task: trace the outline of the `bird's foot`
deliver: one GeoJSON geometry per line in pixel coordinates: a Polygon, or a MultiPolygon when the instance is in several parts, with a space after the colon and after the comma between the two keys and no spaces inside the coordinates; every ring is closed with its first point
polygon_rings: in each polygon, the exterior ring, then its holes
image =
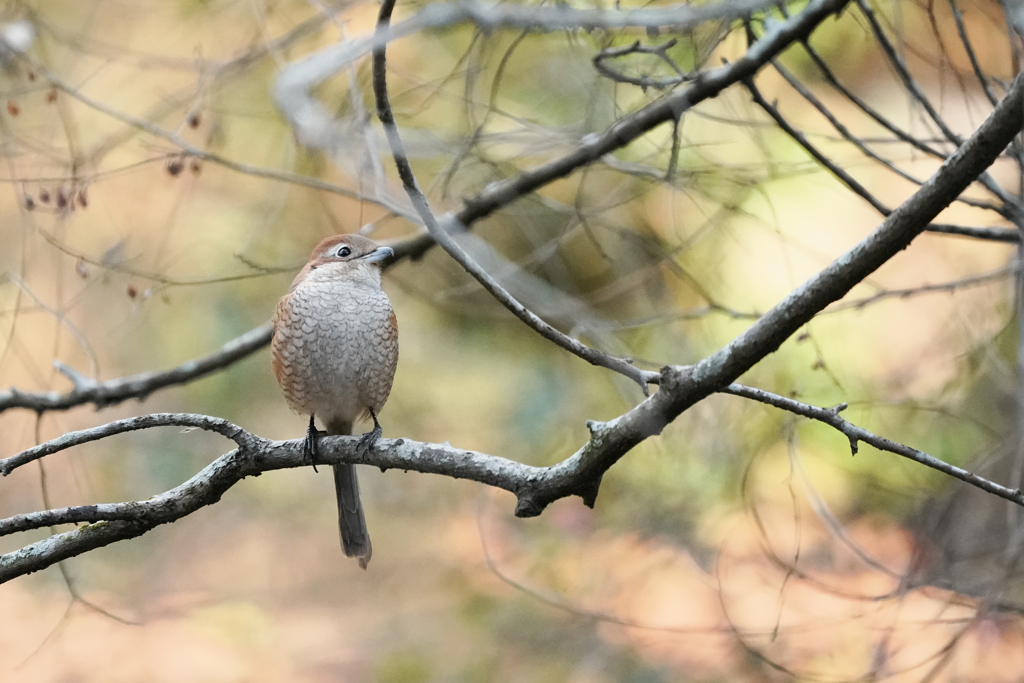
{"type": "Polygon", "coordinates": [[[370,410],[370,414],[374,422],[374,426],[372,430],[362,435],[357,445],[357,452],[361,458],[366,456],[375,444],[382,436],[382,429],[378,421],[374,412],[370,410]]]}
{"type": "Polygon", "coordinates": [[[316,466],[319,458],[317,440],[319,436],[326,433],[317,429],[314,422],[314,417],[311,413],[303,448],[304,459],[311,464],[315,472],[317,472],[316,466]]]}

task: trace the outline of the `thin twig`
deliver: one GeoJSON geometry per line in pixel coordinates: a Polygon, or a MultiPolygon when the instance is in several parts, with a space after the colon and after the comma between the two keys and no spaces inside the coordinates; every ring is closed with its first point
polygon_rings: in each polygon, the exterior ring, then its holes
{"type": "Polygon", "coordinates": [[[1021,243],[1021,233],[1015,229],[999,228],[986,228],[932,223],[927,227],[927,231],[936,233],[962,236],[991,241],[1016,244],[1021,243]]]}
{"type": "MultiPolygon", "coordinates": [[[[15,389],[0,393],[0,412],[13,408],[22,408],[41,412],[51,410],[66,410],[83,404],[92,404],[99,408],[115,405],[130,399],[142,400],[154,392],[167,387],[184,384],[227,367],[269,344],[272,334],[272,328],[268,323],[253,329],[227,343],[214,353],[188,361],[168,370],[147,372],[102,382],[93,381],[76,373],[77,381],[73,380],[74,388],[66,392],[27,392],[15,389]]],[[[65,366],[61,372],[67,376],[72,372],[65,366]]]]}
{"type": "Polygon", "coordinates": [[[818,407],[755,388],[733,383],[726,387],[722,392],[761,402],[832,426],[848,438],[852,455],[858,454],[858,442],[864,442],[880,450],[896,454],[965,482],[982,490],[1024,507],[1024,493],[1019,489],[1010,489],[918,450],[879,436],[844,419],[838,414],[848,407],[845,403],[830,409],[818,407]]]}
{"type": "Polygon", "coordinates": [[[310,176],[238,162],[195,146],[175,133],[144,119],[119,110],[86,95],[79,89],[65,82],[38,62],[31,62],[31,66],[56,88],[91,108],[109,117],[169,142],[174,145],[189,157],[212,163],[249,176],[284,182],[350,198],[377,205],[395,215],[415,221],[414,214],[408,207],[392,202],[388,196],[365,194],[310,176]]]}
{"type": "Polygon", "coordinates": [[[694,77],[683,72],[673,59],[667,54],[668,50],[675,46],[678,42],[676,38],[672,38],[664,43],[656,45],[644,45],[638,39],[629,45],[600,49],[592,59],[595,69],[610,80],[635,85],[642,88],[668,89],[694,77]],[[606,64],[606,60],[619,58],[633,54],[653,54],[675,71],[676,76],[660,79],[647,76],[629,76],[614,69],[606,64]]]}
{"type": "Polygon", "coordinates": [[[886,130],[895,136],[898,140],[935,158],[945,159],[946,154],[928,144],[925,138],[913,135],[897,126],[875,109],[838,79],[823,57],[812,47],[808,41],[803,41],[803,47],[829,84],[865,114],[886,130]]]}
{"type": "MultiPolygon", "coordinates": [[[[926,137],[913,135],[897,126],[850,89],[838,78],[818,52],[806,40],[802,43],[805,50],[829,84],[871,119],[894,136],[896,140],[937,159],[944,160],[947,155],[928,143],[942,143],[942,140],[930,140],[926,137]]],[[[971,198],[961,197],[957,200],[967,205],[994,211],[1009,219],[1009,210],[1002,206],[994,205],[988,202],[971,198]]],[[[876,141],[866,137],[865,142],[876,142],[883,143],[894,142],[886,139],[876,141]]]]}
{"type": "Polygon", "coordinates": [[[982,68],[969,37],[963,18],[963,14],[956,0],[948,0],[951,11],[961,43],[970,61],[973,72],[978,82],[989,101],[994,106],[998,101],[998,97],[991,88],[990,79],[982,68]]]}
{"type": "Polygon", "coordinates": [[[843,168],[832,160],[809,141],[805,135],[790,124],[781,114],[776,107],[769,103],[762,95],[752,79],[746,79],[744,83],[756,104],[762,108],[776,123],[783,130],[820,164],[835,176],[853,192],[862,198],[883,216],[889,215],[892,211],[855,179],[843,168]]]}
{"type": "Polygon", "coordinates": [[[984,274],[962,278],[942,283],[926,285],[911,288],[881,291],[873,295],[863,298],[839,302],[823,311],[821,315],[836,313],[840,311],[852,309],[862,309],[869,305],[888,299],[905,299],[926,294],[937,293],[950,293],[962,289],[982,286],[998,280],[1007,278],[1020,271],[1020,265],[1015,264],[984,274]]]}
{"type": "MultiPolygon", "coordinates": [[[[818,149],[805,135],[786,120],[776,106],[767,101],[750,78],[743,82],[750,92],[755,103],[765,111],[779,127],[785,132],[813,158],[851,190],[863,199],[885,217],[892,211],[887,207],[843,168],[818,149]]],[[[919,185],[921,181],[904,172],[893,164],[873,152],[861,141],[854,137],[816,98],[782,67],[773,62],[773,66],[798,92],[822,113],[843,137],[854,144],[866,155],[882,164],[905,179],[919,185]]],[[[1019,243],[1021,238],[1018,230],[999,228],[979,228],[941,224],[930,224],[927,229],[931,232],[960,235],[986,240],[1013,243],[1019,243]]],[[[975,206],[979,204],[959,196],[957,200],[975,206]]],[[[989,205],[981,208],[996,208],[989,205]]],[[[1005,216],[1006,211],[997,211],[1005,216]]]]}
{"type": "MultiPolygon", "coordinates": [[[[946,138],[957,145],[963,144],[963,138],[952,130],[932,104],[911,74],[906,62],[889,39],[875,13],[866,0],[855,0],[860,11],[867,19],[877,43],[881,46],[889,61],[899,77],[905,89],[922,108],[946,138]]],[[[1024,209],[1018,199],[1008,192],[986,172],[978,174],[977,181],[1005,204],[1005,215],[1016,223],[1024,221],[1024,209]]]]}
{"type": "Polygon", "coordinates": [[[855,0],[858,7],[867,20],[874,36],[903,85],[904,89],[925,112],[947,139],[957,145],[963,144],[962,138],[952,130],[932,104],[910,72],[905,60],[889,39],[876,14],[866,0],[855,0]]]}
{"type": "Polygon", "coordinates": [[[776,61],[772,61],[772,65],[775,69],[789,84],[795,90],[824,117],[840,135],[844,139],[851,143],[866,156],[880,163],[894,173],[917,186],[921,184],[921,180],[904,171],[893,162],[880,156],[866,145],[864,141],[853,135],[851,131],[832,113],[830,109],[813,94],[802,82],[776,61]]]}

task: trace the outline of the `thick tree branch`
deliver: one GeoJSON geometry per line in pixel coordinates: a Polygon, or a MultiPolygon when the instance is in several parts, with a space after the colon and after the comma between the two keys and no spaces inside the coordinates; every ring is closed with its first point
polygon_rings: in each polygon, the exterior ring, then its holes
{"type": "MultiPolygon", "coordinates": [[[[839,300],[854,286],[903,249],[950,203],[993,162],[1020,131],[1024,117],[1024,80],[1018,75],[1004,98],[977,131],[947,159],[933,177],[899,207],[869,236],[791,293],[727,346],[693,366],[664,368],[658,393],[609,423],[590,423],[592,439],[566,462],[566,466],[579,471],[596,487],[602,474],[626,453],[646,438],[657,434],[690,406],[731,384],[831,303],[839,300]]],[[[540,513],[549,503],[558,498],[580,492],[578,483],[573,481],[574,490],[553,486],[532,498],[521,495],[517,513],[526,516],[540,513]]],[[[593,499],[585,494],[584,500],[590,503],[593,499]]]]}
{"type": "MultiPolygon", "coordinates": [[[[0,461],[0,473],[5,475],[20,465],[80,444],[132,430],[171,425],[198,427],[224,434],[239,444],[239,448],[222,456],[181,485],[144,501],[87,505],[22,514],[0,520],[0,536],[66,524],[87,522],[86,526],[62,533],[0,556],[0,583],[46,568],[58,562],[113,543],[137,537],[162,524],[171,523],[217,501],[233,485],[245,478],[273,470],[306,466],[302,439],[281,442],[264,439],[216,417],[189,414],[153,414],[107,424],[90,430],[72,433],[0,461]]],[[[502,458],[450,446],[399,439],[380,439],[369,453],[358,448],[359,437],[321,437],[318,456],[327,464],[344,462],[436,474],[475,481],[509,491],[518,497],[517,516],[538,514],[537,503],[576,493],[592,505],[597,486],[585,460],[576,455],[552,467],[533,467],[502,458]]],[[[911,459],[1017,504],[1024,505],[1024,495],[909,447],[882,438],[839,417],[842,407],[827,410],[738,384],[730,384],[723,392],[760,401],[831,425],[848,437],[854,454],[859,441],[911,459]]],[[[597,447],[623,425],[618,420],[605,424],[588,422],[597,447]]],[[[663,386],[661,393],[671,390],[663,386]]]]}
{"type": "MultiPolygon", "coordinates": [[[[278,469],[304,467],[303,440],[272,441],[258,437],[215,417],[189,414],[155,414],[126,420],[67,435],[0,462],[0,471],[7,473],[19,465],[77,444],[134,429],[172,425],[211,428],[234,439],[240,448],[225,454],[178,487],[144,501],[74,507],[20,515],[0,521],[0,535],[48,527],[55,524],[88,521],[89,525],[50,537],[0,557],[0,583],[42,569],[60,561],[118,541],[137,537],[160,525],[170,523],[219,500],[223,493],[243,478],[278,469]]],[[[507,459],[441,445],[402,440],[380,439],[369,453],[358,450],[359,437],[321,437],[318,446],[318,457],[327,464],[345,462],[372,465],[385,469],[411,470],[468,479],[507,490],[519,496],[525,490],[546,486],[551,482],[575,476],[561,464],[548,468],[531,467],[507,459]]]]}

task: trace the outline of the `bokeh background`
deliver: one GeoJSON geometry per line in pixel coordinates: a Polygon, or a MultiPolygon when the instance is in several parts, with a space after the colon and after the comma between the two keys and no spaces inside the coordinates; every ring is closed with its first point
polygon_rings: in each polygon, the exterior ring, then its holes
{"type": "MultiPolygon", "coordinates": [[[[594,510],[564,499],[533,520],[515,519],[513,496],[472,483],[397,471],[360,473],[375,557],[366,573],[340,554],[330,476],[307,469],[275,472],[237,484],[219,503],[171,525],[0,586],[0,680],[16,682],[510,681],[919,680],[1019,680],[1024,673],[1017,513],[916,464],[864,447],[855,458],[840,433],[741,399],[714,395],[640,446],[607,473],[594,510]]],[[[373,203],[375,193],[403,200],[372,112],[368,62],[341,73],[317,91],[351,144],[335,160],[302,148],[269,97],[282,66],[339,40],[372,31],[377,4],[254,0],[6,2],[2,20],[29,21],[37,34],[25,60],[11,59],[0,74],[0,385],[28,391],[68,391],[54,360],[99,380],[163,368],[206,354],[265,321],[313,246],[324,236],[367,228],[377,241],[402,241],[418,229],[373,203]],[[140,120],[242,167],[192,158],[140,120]],[[322,179],[340,192],[312,189],[282,174],[322,179]]],[[[684,116],[674,161],[671,126],[662,126],[614,155],[505,208],[473,229],[517,269],[502,276],[521,285],[525,302],[560,327],[649,368],[694,362],[722,346],[792,289],[877,227],[880,216],[819,167],[753,104],[749,93],[735,87],[684,116]]],[[[878,433],[1016,486],[1018,388],[1014,245],[927,234],[744,377],[743,382],[825,407],[848,401],[845,417],[878,433]]],[[[389,269],[384,282],[401,324],[401,354],[394,390],[381,418],[386,436],[454,444],[540,466],[556,463],[586,442],[586,419],[610,420],[642,400],[637,386],[561,352],[507,314],[437,248],[389,269]]],[[[611,83],[590,62],[598,49],[656,37],[630,32],[481,33],[466,25],[416,34],[388,47],[392,97],[416,170],[437,211],[452,210],[488,184],[559,155],[662,93],[611,83]]],[[[198,431],[159,429],[119,436],[59,453],[0,480],[0,516],[68,505],[147,498],[179,484],[230,448],[229,441],[198,431]]],[[[212,376],[102,410],[0,412],[0,457],[73,430],[148,412],[193,412],[221,416],[267,438],[299,438],[305,421],[287,410],[263,350],[212,376]]],[[[958,133],[969,135],[991,108],[974,80],[949,8],[906,1],[876,6],[924,89],[958,133]]],[[[922,140],[932,135],[860,16],[852,10],[827,21],[811,41],[845,83],[922,140]]],[[[915,188],[857,153],[776,73],[768,69],[756,81],[769,100],[891,207],[915,188]]],[[[984,72],[1007,81],[1015,73],[1011,45],[998,3],[958,3],[984,72]]],[[[711,68],[744,52],[743,31],[715,23],[680,36],[670,55],[684,69],[711,68]]],[[[795,47],[781,60],[861,137],[880,140],[880,129],[828,87],[805,53],[795,47]]],[[[925,154],[881,140],[887,158],[922,178],[938,167],[925,154]]],[[[995,212],[957,205],[942,220],[978,226],[1007,226],[995,212]]],[[[1020,176],[1007,160],[991,171],[1012,193],[1020,176]]],[[[4,553],[46,536],[28,532],[0,539],[4,553]]],[[[639,58],[620,68],[661,74],[665,64],[639,58]]],[[[398,20],[423,7],[400,2],[398,20]]]]}

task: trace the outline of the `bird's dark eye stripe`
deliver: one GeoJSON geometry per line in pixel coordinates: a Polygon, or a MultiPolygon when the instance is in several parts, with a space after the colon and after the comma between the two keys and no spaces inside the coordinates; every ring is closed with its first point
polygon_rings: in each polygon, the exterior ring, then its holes
{"type": "Polygon", "coordinates": [[[337,251],[337,256],[341,257],[345,257],[351,254],[351,249],[346,246],[341,246],[337,251]]]}

